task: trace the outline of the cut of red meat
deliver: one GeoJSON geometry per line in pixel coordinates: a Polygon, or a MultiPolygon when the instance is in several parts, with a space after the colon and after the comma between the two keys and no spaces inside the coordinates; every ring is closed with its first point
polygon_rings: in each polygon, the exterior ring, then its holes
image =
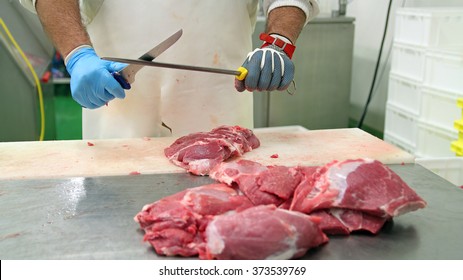
{"type": "Polygon", "coordinates": [[[324,233],[331,235],[347,235],[355,231],[367,231],[373,234],[377,234],[383,226],[387,219],[370,215],[360,211],[345,209],[333,208],[331,209],[314,211],[310,215],[321,219],[319,226],[324,233]]]}
{"type": "Polygon", "coordinates": [[[273,204],[277,206],[288,200],[293,194],[294,190],[298,185],[302,177],[297,168],[293,168],[282,166],[264,166],[256,162],[245,160],[240,160],[236,162],[225,162],[218,165],[210,171],[209,176],[217,181],[231,185],[236,184],[243,193],[256,205],[260,205],[273,204]]]}
{"type": "Polygon", "coordinates": [[[201,132],[189,134],[178,139],[172,144],[164,150],[166,156],[172,163],[185,169],[192,174],[201,175],[207,175],[212,168],[219,163],[224,161],[232,157],[240,156],[260,146],[260,142],[251,130],[237,126],[221,126],[209,132],[201,132]]]}
{"type": "MultiPolygon", "coordinates": [[[[366,159],[335,161],[319,167],[306,167],[264,166],[256,162],[245,160],[222,162],[222,157],[217,155],[226,150],[228,146],[220,144],[228,141],[223,138],[216,138],[207,145],[201,146],[205,138],[193,135],[190,139],[185,139],[195,144],[185,146],[183,141],[176,142],[177,148],[181,146],[175,154],[176,159],[195,158],[189,155],[200,155],[197,160],[191,160],[186,168],[196,168],[202,160],[210,161],[207,165],[210,177],[222,183],[188,189],[145,206],[135,219],[145,231],[144,240],[150,242],[158,254],[167,255],[198,256],[202,259],[282,259],[297,258],[305,254],[311,248],[316,247],[328,241],[325,234],[346,235],[356,231],[366,231],[376,235],[388,219],[426,206],[426,202],[407,185],[397,174],[379,161],[366,159]],[[215,156],[206,157],[210,151],[216,152],[215,156]]],[[[243,137],[238,149],[234,146],[228,150],[231,155],[246,145],[243,137]]],[[[217,130],[218,135],[231,133],[226,126],[217,130]]]]}
{"type": "Polygon", "coordinates": [[[205,251],[200,251],[200,258],[205,259],[288,259],[301,257],[311,248],[316,247],[328,241],[327,237],[319,228],[314,220],[319,221],[304,214],[277,208],[273,205],[267,205],[265,206],[258,206],[239,212],[232,211],[226,214],[217,216],[209,223],[205,232],[205,238],[207,242],[205,247],[205,251]]]}
{"type": "Polygon", "coordinates": [[[242,210],[253,206],[250,200],[244,196],[238,191],[223,184],[213,184],[189,189],[184,196],[182,200],[183,204],[189,207],[196,213],[204,216],[211,215],[218,215],[231,210],[242,210]]]}
{"type": "Polygon", "coordinates": [[[358,159],[359,160],[334,161],[320,168],[311,176],[302,181],[295,191],[290,210],[308,213],[318,209],[339,208],[343,208],[362,211],[378,217],[388,218],[396,216],[425,207],[427,203],[420,197],[395,173],[390,168],[378,161],[374,160],[358,159]]]}
{"type": "Polygon", "coordinates": [[[204,186],[188,189],[160,200],[152,204],[146,205],[134,218],[145,232],[144,240],[150,242],[158,254],[171,256],[175,255],[188,256],[197,255],[200,247],[204,245],[203,233],[207,224],[212,217],[226,212],[230,210],[239,210],[252,207],[252,203],[244,196],[239,193],[238,191],[223,184],[213,184],[204,186]]]}
{"type": "Polygon", "coordinates": [[[313,217],[319,217],[321,221],[320,220],[319,226],[322,231],[326,234],[331,235],[348,235],[350,234],[350,230],[337,218],[329,213],[329,210],[318,210],[313,212],[309,215],[313,217]]]}
{"type": "Polygon", "coordinates": [[[238,186],[243,192],[255,205],[266,204],[273,204],[282,209],[288,209],[309,214],[319,209],[327,209],[332,212],[320,212],[319,215],[326,214],[321,226],[330,233],[347,234],[353,231],[365,230],[375,234],[379,231],[388,218],[421,208],[425,207],[426,203],[396,174],[386,166],[378,161],[361,159],[339,162],[335,161],[320,167],[296,167],[292,168],[276,166],[263,166],[258,163],[246,160],[222,163],[212,170],[210,176],[215,179],[226,184],[238,186]]]}

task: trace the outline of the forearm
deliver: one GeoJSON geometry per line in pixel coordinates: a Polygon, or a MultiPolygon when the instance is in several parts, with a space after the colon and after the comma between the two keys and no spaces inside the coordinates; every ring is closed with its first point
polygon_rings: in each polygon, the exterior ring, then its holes
{"type": "Polygon", "coordinates": [[[90,39],[82,23],[80,13],[78,0],[62,0],[58,1],[50,0],[37,0],[36,6],[36,10],[42,24],[46,32],[59,52],[65,57],[75,48],[81,45],[91,45],[90,39]]]}
{"type": "Polygon", "coordinates": [[[288,38],[294,45],[296,41],[305,24],[306,20],[306,14],[302,10],[297,7],[287,6],[276,8],[268,13],[267,22],[266,33],[270,34],[274,33],[279,34],[287,38],[288,38]]]}

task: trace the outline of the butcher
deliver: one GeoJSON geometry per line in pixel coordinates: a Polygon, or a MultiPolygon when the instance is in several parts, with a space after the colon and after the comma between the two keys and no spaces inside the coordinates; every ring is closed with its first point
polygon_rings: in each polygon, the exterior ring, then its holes
{"type": "Polygon", "coordinates": [[[44,28],[56,48],[65,58],[66,67],[71,77],[70,86],[73,99],[82,106],[83,139],[173,136],[182,136],[192,132],[208,131],[221,125],[238,125],[249,128],[253,128],[253,96],[245,91],[286,91],[294,76],[294,66],[291,59],[298,36],[305,25],[316,16],[319,10],[317,0],[264,0],[262,6],[267,19],[266,31],[261,35],[262,47],[252,50],[252,35],[256,20],[258,0],[202,0],[198,1],[176,0],[144,0],[134,1],[114,0],[110,1],[98,0],[19,0],[23,5],[37,14],[44,28]],[[103,56],[137,58],[179,29],[183,29],[183,37],[159,57],[156,61],[236,70],[241,65],[249,71],[244,81],[235,80],[227,75],[167,69],[144,69],[137,74],[136,80],[129,91],[125,91],[110,73],[121,70],[128,65],[99,59],[103,56]]]}

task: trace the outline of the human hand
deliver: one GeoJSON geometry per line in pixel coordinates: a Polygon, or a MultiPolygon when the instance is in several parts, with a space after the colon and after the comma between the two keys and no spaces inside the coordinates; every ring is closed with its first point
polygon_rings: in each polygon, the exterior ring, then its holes
{"type": "Polygon", "coordinates": [[[73,99],[82,106],[89,109],[99,108],[115,98],[125,98],[125,93],[122,87],[114,78],[110,73],[120,71],[128,65],[125,64],[102,60],[98,56],[92,47],[84,47],[72,53],[66,63],[66,67],[71,77],[70,87],[73,99]]]}
{"type": "Polygon", "coordinates": [[[287,89],[294,78],[294,65],[290,58],[295,48],[292,44],[283,42],[282,40],[276,41],[274,37],[265,34],[261,34],[261,39],[265,37],[266,43],[261,47],[249,53],[242,67],[246,68],[248,72],[244,80],[235,79],[235,87],[239,92],[243,92],[244,90],[253,91],[270,91],[277,90],[281,91],[287,89]],[[287,47],[291,47],[289,51],[287,47]]]}

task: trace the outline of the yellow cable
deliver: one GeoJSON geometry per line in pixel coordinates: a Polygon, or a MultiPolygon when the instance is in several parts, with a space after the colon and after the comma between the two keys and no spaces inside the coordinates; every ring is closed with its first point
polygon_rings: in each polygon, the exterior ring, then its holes
{"type": "Polygon", "coordinates": [[[40,133],[39,140],[42,141],[44,140],[45,128],[45,115],[44,110],[43,95],[41,85],[37,75],[35,71],[30,62],[12,35],[4,22],[2,18],[0,18],[0,23],[10,40],[21,56],[27,65],[32,74],[37,87],[39,99],[40,114],[41,120],[41,128],[40,133]]]}

